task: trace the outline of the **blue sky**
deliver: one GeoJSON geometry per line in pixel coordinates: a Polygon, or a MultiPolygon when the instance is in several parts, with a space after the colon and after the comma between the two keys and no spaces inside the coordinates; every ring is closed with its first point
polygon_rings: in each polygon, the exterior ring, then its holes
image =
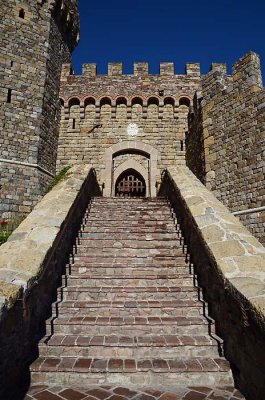
{"type": "Polygon", "coordinates": [[[108,62],[123,62],[124,68],[124,73],[132,73],[134,61],[145,61],[149,62],[150,73],[158,73],[159,63],[164,61],[175,62],[175,73],[184,73],[185,62],[200,62],[202,74],[208,72],[211,62],[226,62],[230,73],[232,64],[239,58],[250,50],[256,51],[261,57],[263,76],[263,83],[265,79],[265,0],[180,0],[111,0],[79,0],[79,8],[81,16],[81,40],[73,56],[73,65],[76,73],[80,73],[82,63],[91,62],[96,62],[98,66],[98,73],[106,73],[108,62]]]}

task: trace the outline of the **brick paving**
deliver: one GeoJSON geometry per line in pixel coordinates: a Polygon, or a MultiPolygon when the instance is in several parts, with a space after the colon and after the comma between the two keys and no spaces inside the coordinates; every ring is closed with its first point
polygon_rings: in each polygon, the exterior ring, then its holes
{"type": "Polygon", "coordinates": [[[92,400],[202,400],[206,399],[213,400],[235,400],[244,399],[240,392],[232,387],[213,388],[209,387],[180,387],[161,390],[162,389],[144,388],[138,389],[126,387],[97,386],[87,387],[82,389],[78,388],[66,388],[59,386],[50,387],[43,385],[36,386],[31,388],[25,398],[25,400],[92,400]]]}
{"type": "Polygon", "coordinates": [[[214,322],[204,314],[204,307],[198,296],[198,288],[194,287],[189,260],[181,235],[176,230],[176,223],[165,200],[121,199],[101,199],[94,200],[84,219],[75,252],[63,278],[63,285],[58,290],[57,300],[52,306],[53,316],[46,323],[46,335],[39,344],[39,357],[31,366],[32,385],[25,398],[42,400],[63,399],[73,400],[78,399],[120,400],[124,399],[199,400],[243,399],[242,395],[235,389],[229,364],[219,353],[223,342],[216,336],[214,322]]]}

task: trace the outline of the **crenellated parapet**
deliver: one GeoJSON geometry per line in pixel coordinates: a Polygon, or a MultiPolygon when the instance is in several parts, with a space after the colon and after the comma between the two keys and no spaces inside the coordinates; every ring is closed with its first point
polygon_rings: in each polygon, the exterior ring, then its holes
{"type": "MultiPolygon", "coordinates": [[[[181,75],[175,75],[175,64],[170,62],[161,62],[159,66],[159,74],[149,74],[149,64],[145,62],[135,62],[133,66],[133,76],[137,77],[158,76],[165,77],[184,76],[182,77],[188,76],[194,78],[201,78],[200,63],[187,63],[185,67],[185,74],[181,75]]],[[[123,74],[123,63],[111,62],[108,65],[108,71],[107,75],[110,77],[121,76],[132,76],[128,74],[123,74]]],[[[91,77],[102,76],[97,73],[97,64],[93,63],[88,63],[84,64],[83,63],[82,74],[83,77],[91,77]]],[[[70,64],[63,66],[62,75],[62,79],[70,75],[73,75],[73,71],[70,64]]]]}

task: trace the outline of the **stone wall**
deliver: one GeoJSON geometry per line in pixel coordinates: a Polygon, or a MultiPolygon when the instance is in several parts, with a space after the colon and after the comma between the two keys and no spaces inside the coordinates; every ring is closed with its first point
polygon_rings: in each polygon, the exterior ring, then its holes
{"type": "Polygon", "coordinates": [[[22,208],[28,212],[41,196],[43,191],[54,174],[57,154],[58,128],[60,105],[58,96],[59,92],[61,66],[63,62],[69,62],[71,52],[77,39],[78,29],[78,18],[75,2],[66,0],[61,8],[59,2],[50,1],[16,0],[4,1],[1,7],[0,67],[2,79],[1,86],[1,95],[3,102],[0,111],[0,127],[2,132],[0,140],[0,156],[1,170],[0,185],[1,197],[0,214],[7,211],[17,212],[22,208]],[[67,20],[71,11],[71,20],[67,20]]]}
{"type": "Polygon", "coordinates": [[[0,399],[11,400],[17,398],[12,389],[16,390],[21,386],[29,384],[29,364],[37,354],[37,347],[38,341],[45,333],[45,321],[50,315],[52,301],[56,300],[56,290],[61,284],[61,278],[73,249],[77,234],[81,224],[84,213],[92,197],[101,194],[97,183],[95,174],[89,165],[81,165],[71,169],[57,186],[43,198],[29,215],[13,233],[7,242],[0,247],[0,340],[1,344],[0,353],[0,399]]]}
{"type": "Polygon", "coordinates": [[[214,195],[206,189],[187,167],[179,166],[171,169],[164,176],[161,189],[159,194],[169,198],[184,236],[188,251],[191,255],[191,268],[194,272],[199,284],[203,298],[207,301],[209,314],[216,322],[217,333],[224,341],[224,349],[226,358],[230,361],[236,385],[248,399],[263,400],[265,391],[265,383],[264,379],[265,371],[264,361],[265,357],[265,350],[264,345],[265,335],[265,248],[242,225],[214,195]]]}
{"type": "MultiPolygon", "coordinates": [[[[200,89],[200,72],[198,64],[187,64],[186,69],[186,75],[175,75],[173,63],[161,63],[159,75],[149,75],[147,63],[134,63],[134,75],[122,75],[122,65],[117,63],[110,63],[108,67],[108,75],[96,75],[96,64],[84,64],[82,76],[71,75],[71,65],[65,65],[62,72],[60,93],[62,104],[57,166],[58,171],[65,166],[85,161],[93,164],[97,171],[99,179],[104,184],[103,175],[106,167],[104,157],[106,150],[111,146],[117,143],[135,140],[144,144],[147,143],[159,151],[157,181],[160,181],[160,173],[164,168],[180,163],[185,164],[185,133],[187,129],[187,116],[189,107],[195,91],[200,89]]],[[[115,161],[114,169],[120,164],[115,161]]],[[[146,164],[146,160],[142,162],[146,164]]]]}
{"type": "MultiPolygon", "coordinates": [[[[212,71],[202,79],[202,100],[199,107],[194,109],[194,115],[190,117],[190,121],[201,120],[195,125],[191,123],[187,140],[187,164],[191,169],[216,195],[233,212],[263,207],[265,203],[265,145],[264,141],[265,121],[265,91],[262,86],[259,59],[255,53],[249,53],[234,64],[232,77],[226,75],[225,66],[213,66],[212,71]],[[204,177],[197,171],[201,168],[199,164],[204,157],[205,161],[205,172],[204,177]]],[[[264,210],[241,218],[245,225],[265,244],[264,223],[264,210]]]]}

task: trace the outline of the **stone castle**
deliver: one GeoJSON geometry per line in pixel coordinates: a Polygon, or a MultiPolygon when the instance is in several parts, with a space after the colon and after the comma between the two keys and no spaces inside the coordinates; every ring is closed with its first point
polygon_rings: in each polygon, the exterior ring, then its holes
{"type": "Polygon", "coordinates": [[[227,74],[225,63],[213,63],[208,74],[201,74],[199,63],[187,63],[184,75],[176,75],[173,63],[161,62],[159,75],[149,74],[148,63],[136,61],[133,74],[123,74],[122,63],[109,63],[107,75],[97,75],[97,64],[84,64],[81,76],[73,74],[70,55],[79,41],[79,14],[76,0],[4,0],[1,5],[0,66],[1,70],[0,145],[0,217],[7,220],[11,214],[27,214],[26,218],[0,250],[0,331],[1,353],[0,378],[6,383],[0,387],[0,399],[22,400],[21,393],[14,393],[14,384],[30,387],[30,380],[42,389],[33,388],[25,399],[88,398],[81,389],[85,378],[91,385],[108,384],[90,394],[96,399],[172,399],[243,399],[243,395],[235,389],[234,382],[248,400],[263,400],[265,391],[264,373],[265,281],[264,251],[265,235],[265,95],[258,55],[251,51],[234,63],[232,75],[227,74]],[[152,391],[143,393],[138,386],[133,396],[127,385],[156,385],[158,375],[167,386],[181,385],[174,394],[152,391]],[[72,167],[63,180],[45,197],[46,189],[64,167],[72,167]],[[128,387],[115,389],[123,380],[128,387]],[[51,382],[53,386],[50,393],[45,392],[51,382]]]}
{"type": "Polygon", "coordinates": [[[72,51],[78,42],[79,20],[76,1],[63,1],[9,1],[4,4],[2,11],[6,17],[1,23],[4,33],[1,37],[2,101],[1,112],[1,199],[0,214],[10,211],[28,213],[40,198],[54,175],[64,167],[74,165],[85,161],[92,164],[96,170],[105,196],[115,195],[122,182],[128,186],[128,177],[137,182],[147,196],[155,196],[160,184],[162,171],[172,165],[186,164],[207,187],[233,212],[238,214],[246,226],[264,243],[264,94],[258,56],[251,52],[234,64],[232,76],[227,75],[225,64],[212,64],[210,72],[204,76],[200,72],[200,64],[187,63],[185,75],[175,75],[173,63],[161,63],[159,75],[149,75],[147,63],[134,63],[134,75],[123,75],[121,63],[109,63],[107,75],[97,75],[96,64],[84,64],[81,76],[73,75],[70,62],[72,51]]]}

